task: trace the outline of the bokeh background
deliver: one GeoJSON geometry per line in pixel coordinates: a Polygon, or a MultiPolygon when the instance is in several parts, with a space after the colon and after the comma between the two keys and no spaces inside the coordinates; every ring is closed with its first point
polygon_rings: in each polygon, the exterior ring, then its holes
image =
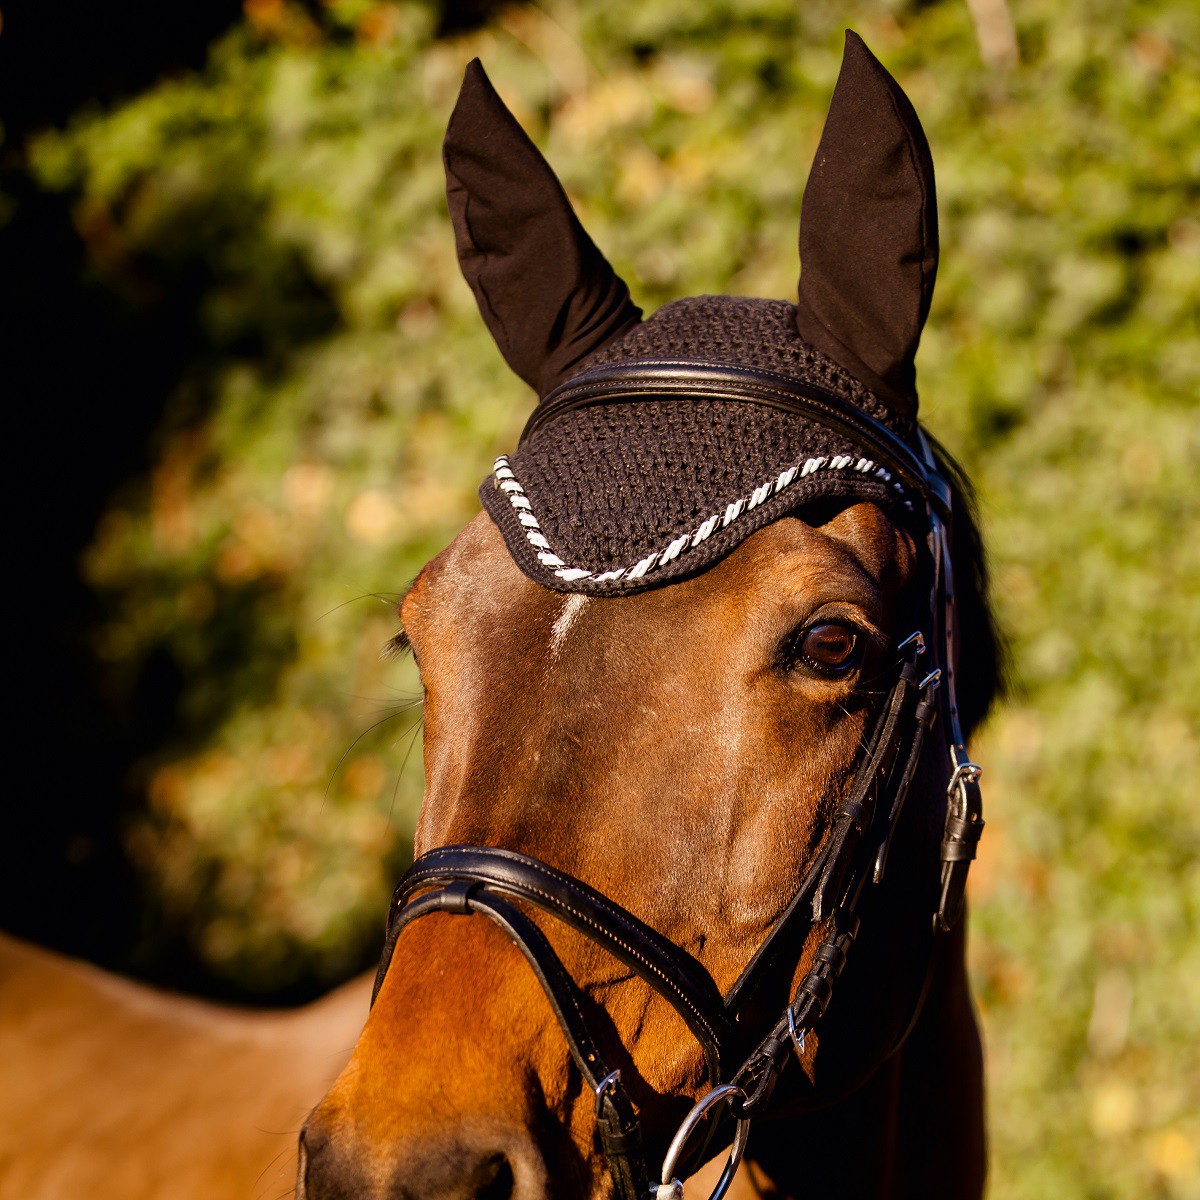
{"type": "Polygon", "coordinates": [[[5,454],[14,613],[9,625],[11,721],[3,925],[148,980],[244,1002],[300,1002],[372,962],[391,883],[405,865],[421,791],[420,718],[411,666],[383,659],[397,593],[477,509],[474,491],[496,452],[512,446],[532,401],[488,340],[454,260],[438,147],[465,63],[476,54],[559,171],[590,230],[646,307],[701,291],[793,296],[799,199],[840,59],[842,28],[853,25],[909,91],[930,136],[938,175],[944,261],[919,363],[925,420],[975,477],[1012,664],[1010,694],[979,740],[990,825],[972,881],[972,973],[987,1042],[995,1198],[1200,1198],[1200,867],[1200,407],[1200,8],[1186,0],[852,0],[546,0],[541,4],[267,0],[162,6],[144,2],[4,13],[3,275],[10,302],[5,454]]]}

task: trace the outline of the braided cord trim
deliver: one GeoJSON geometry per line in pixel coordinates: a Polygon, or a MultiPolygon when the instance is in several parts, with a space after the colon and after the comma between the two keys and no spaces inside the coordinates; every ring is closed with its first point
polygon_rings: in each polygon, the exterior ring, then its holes
{"type": "MultiPolygon", "coordinates": [[[[887,482],[903,497],[906,491],[901,483],[893,480],[892,473],[871,459],[844,454],[811,458],[794,464],[700,523],[697,527],[674,538],[663,548],[628,566],[598,573],[566,562],[554,551],[532,509],[531,503],[505,455],[498,456],[494,463],[494,485],[505,493],[540,564],[560,579],[570,582],[587,579],[600,583],[624,579],[637,579],[685,554],[709,538],[717,529],[726,527],[796,481],[823,470],[849,470],[887,482]]],[[[913,504],[907,498],[905,504],[910,510],[913,504]]]]}

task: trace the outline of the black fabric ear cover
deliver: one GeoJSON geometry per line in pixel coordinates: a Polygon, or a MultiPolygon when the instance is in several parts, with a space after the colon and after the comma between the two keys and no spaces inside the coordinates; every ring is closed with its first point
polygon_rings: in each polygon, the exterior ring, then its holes
{"type": "Polygon", "coordinates": [[[933,167],[929,146],[911,102],[858,36],[847,30],[843,62],[803,199],[800,232],[801,273],[797,317],[799,335],[857,376],[904,417],[915,417],[917,406],[914,358],[932,296],[938,258],[938,231],[933,167]]]}
{"type": "Polygon", "coordinates": [[[582,359],[639,323],[642,311],[631,302],[629,291],[583,229],[552,169],[503,103],[477,59],[469,63],[443,146],[448,201],[461,268],[475,295],[483,317],[510,367],[543,397],[567,377],[582,359]]]}

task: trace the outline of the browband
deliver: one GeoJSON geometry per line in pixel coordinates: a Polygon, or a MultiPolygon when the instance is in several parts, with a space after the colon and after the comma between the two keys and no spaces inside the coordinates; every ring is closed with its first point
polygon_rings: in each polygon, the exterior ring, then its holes
{"type": "Polygon", "coordinates": [[[947,481],[890,428],[827,389],[770,372],[729,365],[663,360],[601,366],[582,372],[549,393],[534,410],[521,435],[522,444],[549,423],[570,412],[595,405],[630,402],[651,398],[693,401],[698,398],[753,403],[804,416],[853,439],[946,517],[950,513],[951,495],[947,481]]]}

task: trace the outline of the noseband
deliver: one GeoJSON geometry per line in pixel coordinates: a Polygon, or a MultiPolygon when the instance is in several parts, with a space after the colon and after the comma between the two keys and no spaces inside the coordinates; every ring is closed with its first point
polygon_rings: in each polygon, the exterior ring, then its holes
{"type": "Polygon", "coordinates": [[[709,1120],[707,1137],[692,1137],[711,1111],[723,1108],[736,1120],[728,1162],[709,1200],[720,1200],[731,1183],[744,1151],[751,1119],[767,1111],[779,1076],[826,1010],[859,927],[858,908],[866,883],[882,881],[892,840],[929,731],[940,713],[946,724],[950,761],[935,931],[949,931],[961,917],[967,873],[984,825],[978,780],[981,770],[967,758],[955,696],[956,607],[950,551],[951,492],[922,433],[918,455],[886,426],[822,389],[762,372],[731,368],[658,363],[601,368],[577,377],[543,401],[525,432],[576,407],[657,396],[696,396],[763,404],[792,411],[860,440],[922,502],[932,579],[925,624],[897,646],[891,686],[878,714],[848,796],[840,803],[820,852],[787,907],[726,996],[695,957],[583,882],[515,851],[483,846],[447,846],[422,854],[400,881],[391,906],[385,946],[374,989],[377,996],[400,934],[412,921],[431,912],[479,914],[498,924],[524,954],[548,997],[580,1074],[595,1096],[597,1136],[621,1200],[683,1200],[682,1177],[698,1166],[719,1124],[709,1120]],[[671,1004],[702,1048],[711,1089],[691,1110],[667,1150],[659,1183],[651,1184],[642,1148],[639,1120],[617,1070],[610,1069],[583,1016],[587,1001],[527,909],[536,909],[576,929],[624,964],[671,1004]],[[809,970],[773,1026],[749,1037],[739,1020],[769,974],[796,956],[802,933],[826,924],[809,970]]]}

